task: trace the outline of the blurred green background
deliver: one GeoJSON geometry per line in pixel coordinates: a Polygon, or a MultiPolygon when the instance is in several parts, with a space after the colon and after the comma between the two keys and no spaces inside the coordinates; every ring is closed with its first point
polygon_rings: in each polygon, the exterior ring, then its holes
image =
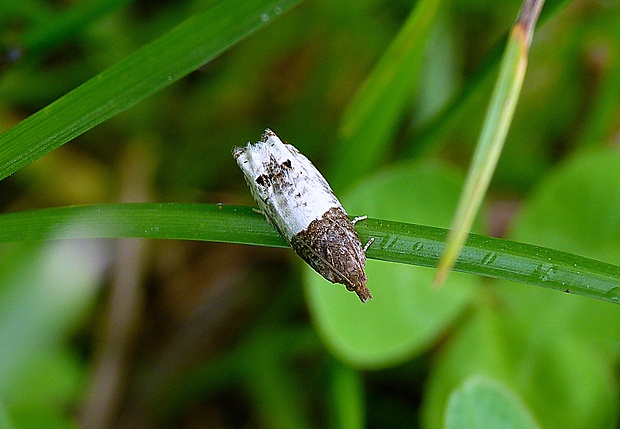
{"type": "MultiPolygon", "coordinates": [[[[620,307],[579,296],[454,273],[439,292],[431,288],[434,270],[371,260],[366,267],[374,300],[364,306],[340,285],[331,285],[306,267],[290,250],[215,243],[121,239],[22,242],[0,245],[0,428],[237,428],[318,428],[487,427],[610,428],[619,427],[620,307]]],[[[3,212],[92,203],[148,202],[190,202],[255,205],[229,150],[234,146],[257,140],[267,126],[305,153],[330,181],[350,214],[448,227],[495,79],[497,58],[521,4],[517,1],[305,0],[288,12],[259,16],[265,25],[245,39],[217,30],[228,18],[224,13],[213,25],[213,38],[224,40],[225,52],[203,66],[4,179],[0,203],[3,212]]],[[[547,1],[533,45],[523,90],[485,208],[475,229],[479,233],[525,241],[620,265],[620,8],[618,1],[547,1]]],[[[237,1],[155,1],[103,0],[65,1],[3,0],[0,6],[0,131],[4,131],[173,29],[183,21],[221,4],[245,5],[237,1]]],[[[118,92],[130,93],[118,79],[118,92]]],[[[96,118],[96,109],[83,115],[96,118]]]]}

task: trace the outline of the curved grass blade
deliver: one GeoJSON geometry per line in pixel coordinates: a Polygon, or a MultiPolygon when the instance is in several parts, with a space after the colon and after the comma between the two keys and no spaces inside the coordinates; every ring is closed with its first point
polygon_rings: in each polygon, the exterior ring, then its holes
{"type": "MultiPolygon", "coordinates": [[[[111,238],[128,237],[166,239],[180,239],[281,247],[288,247],[286,243],[262,216],[249,207],[224,206],[217,204],[144,203],[63,207],[12,213],[0,215],[0,242],[79,238],[111,238]]],[[[614,265],[543,247],[473,234],[470,234],[454,266],[457,271],[497,278],[558,290],[620,304],[620,266],[614,265]]],[[[439,228],[370,218],[356,226],[362,241],[366,242],[372,236],[376,242],[368,249],[367,256],[375,259],[431,267],[435,267],[444,248],[447,230],[439,228]]]]}
{"type": "Polygon", "coordinates": [[[142,48],[124,60],[109,68],[0,135],[0,179],[7,177],[40,157],[115,115],[127,109],[157,91],[171,84],[212,59],[294,6],[302,0],[225,0],[204,12],[194,15],[159,39],[142,48]]]}
{"type": "Polygon", "coordinates": [[[439,264],[435,281],[436,286],[440,286],[456,260],[487,190],[500,155],[510,126],[527,67],[527,56],[536,22],[543,4],[545,0],[526,0],[517,23],[513,27],[502,61],[501,67],[474,156],[457,208],[447,240],[446,247],[439,264]]]}

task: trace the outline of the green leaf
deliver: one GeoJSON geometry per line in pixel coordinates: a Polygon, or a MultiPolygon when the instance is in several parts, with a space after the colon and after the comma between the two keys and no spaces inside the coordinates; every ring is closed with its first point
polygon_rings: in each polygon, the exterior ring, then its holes
{"type": "Polygon", "coordinates": [[[7,177],[40,157],[169,85],[216,57],[241,40],[298,4],[300,0],[225,0],[204,12],[193,16],[159,39],[140,49],[124,60],[109,68],[0,135],[0,179],[7,177]]]}
{"type": "Polygon", "coordinates": [[[620,224],[618,214],[620,203],[620,152],[612,149],[580,154],[558,166],[532,194],[522,210],[510,235],[516,239],[531,242],[565,251],[575,252],[612,263],[620,264],[620,224]]]}
{"type": "Polygon", "coordinates": [[[612,427],[617,415],[617,394],[609,366],[598,358],[600,354],[590,346],[570,335],[570,331],[563,329],[560,321],[556,321],[557,328],[554,332],[542,330],[511,317],[511,313],[496,304],[495,308],[481,307],[462,326],[439,355],[426,382],[425,400],[422,415],[423,426],[430,429],[444,428],[442,420],[451,392],[472,376],[479,375],[499,380],[522,399],[542,427],[569,427],[577,429],[612,427]]]}
{"type": "Polygon", "coordinates": [[[485,377],[473,376],[465,382],[451,394],[447,408],[445,429],[492,428],[515,429],[533,429],[538,427],[531,414],[518,398],[503,385],[497,381],[493,381],[485,377]]]}
{"type": "MultiPolygon", "coordinates": [[[[502,302],[492,310],[485,308],[457,334],[431,374],[424,415],[429,427],[442,427],[434,416],[444,408],[444,402],[452,389],[473,374],[484,374],[503,380],[524,399],[543,427],[572,427],[577,428],[612,427],[618,413],[617,389],[611,376],[620,350],[620,312],[617,306],[541,289],[534,290],[524,285],[502,282],[494,289],[498,295],[492,302],[502,302]]],[[[512,236],[520,240],[539,243],[600,258],[612,262],[620,260],[620,232],[617,209],[620,204],[620,154],[615,151],[600,151],[592,154],[581,154],[558,168],[533,194],[531,201],[523,207],[512,236]]],[[[584,280],[583,285],[586,289],[595,283],[592,279],[584,280]]],[[[616,294],[618,287],[609,291],[616,294]]]]}

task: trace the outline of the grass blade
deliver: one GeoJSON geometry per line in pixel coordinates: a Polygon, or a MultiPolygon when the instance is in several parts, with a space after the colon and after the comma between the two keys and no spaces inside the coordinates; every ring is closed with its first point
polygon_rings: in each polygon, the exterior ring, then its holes
{"type": "Polygon", "coordinates": [[[171,84],[212,59],[300,2],[302,0],[225,0],[204,12],[193,16],[169,32],[165,36],[142,48],[127,58],[96,76],[0,135],[0,179],[7,177],[40,157],[135,104],[159,90],[171,84]]]}
{"type": "Polygon", "coordinates": [[[439,263],[435,284],[440,287],[462,248],[477,212],[482,202],[496,166],[512,119],[527,67],[527,56],[535,25],[544,1],[540,0],[526,0],[519,19],[513,27],[502,61],[501,67],[474,156],[448,237],[445,251],[439,263]]]}
{"type": "MultiPolygon", "coordinates": [[[[281,247],[288,247],[285,242],[260,214],[250,207],[224,206],[217,204],[144,203],[64,207],[44,209],[0,215],[0,242],[78,238],[113,238],[126,237],[193,240],[281,247]]],[[[453,268],[458,271],[519,282],[581,295],[620,304],[620,267],[552,249],[474,234],[470,234],[453,268]]],[[[363,243],[373,236],[376,242],[368,250],[368,258],[431,267],[435,267],[444,248],[447,229],[375,219],[369,219],[356,225],[363,243]]]]}

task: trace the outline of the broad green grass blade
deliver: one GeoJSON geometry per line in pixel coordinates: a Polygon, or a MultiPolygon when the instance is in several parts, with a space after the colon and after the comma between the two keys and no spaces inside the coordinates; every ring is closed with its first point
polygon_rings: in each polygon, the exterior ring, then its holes
{"type": "Polygon", "coordinates": [[[115,115],[127,109],[157,91],[171,84],[217,56],[245,37],[262,27],[300,2],[300,0],[225,0],[204,12],[193,16],[154,42],[142,48],[124,60],[96,76],[0,135],[0,179],[7,177],[40,157],[115,115]]]}
{"type": "MultiPolygon", "coordinates": [[[[146,203],[65,207],[12,213],[0,215],[0,242],[77,238],[112,238],[127,237],[195,240],[283,247],[287,247],[286,243],[268,224],[262,216],[249,207],[241,207],[201,204],[146,203]]],[[[620,267],[556,250],[522,243],[471,234],[453,268],[458,271],[514,281],[586,296],[620,304],[620,267]]],[[[437,265],[439,255],[443,252],[446,235],[446,229],[375,219],[369,219],[356,225],[363,243],[373,236],[376,242],[368,249],[368,258],[432,267],[437,265]]]]}
{"type": "Polygon", "coordinates": [[[527,67],[527,56],[533,32],[543,1],[537,0],[526,0],[523,7],[520,18],[513,28],[504,53],[500,70],[473,159],[447,240],[446,249],[439,263],[435,284],[441,285],[457,258],[488,188],[504,144],[507,133],[511,123],[527,67]]]}
{"type": "Polygon", "coordinates": [[[337,164],[333,166],[329,181],[337,188],[364,174],[380,163],[394,133],[404,107],[411,98],[421,66],[427,40],[441,2],[440,0],[424,0],[418,2],[402,29],[370,75],[346,112],[340,130],[339,141],[333,158],[337,164]]]}

